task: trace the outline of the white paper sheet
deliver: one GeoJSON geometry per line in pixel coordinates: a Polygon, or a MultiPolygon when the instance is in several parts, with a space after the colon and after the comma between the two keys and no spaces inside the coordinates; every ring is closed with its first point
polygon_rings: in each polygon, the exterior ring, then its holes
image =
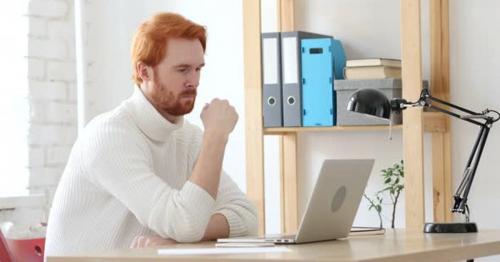
{"type": "Polygon", "coordinates": [[[210,248],[184,249],[180,248],[172,249],[159,249],[158,252],[159,255],[200,255],[221,254],[237,254],[260,253],[268,253],[289,252],[291,249],[284,247],[268,247],[260,248],[250,247],[248,248],[210,248]]]}

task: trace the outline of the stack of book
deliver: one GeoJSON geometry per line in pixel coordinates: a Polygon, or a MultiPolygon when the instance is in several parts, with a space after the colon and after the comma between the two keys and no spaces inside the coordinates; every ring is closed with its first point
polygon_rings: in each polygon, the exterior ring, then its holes
{"type": "Polygon", "coordinates": [[[377,58],[371,58],[367,59],[346,60],[345,79],[376,79],[397,78],[401,78],[401,60],[397,59],[377,58]]]}

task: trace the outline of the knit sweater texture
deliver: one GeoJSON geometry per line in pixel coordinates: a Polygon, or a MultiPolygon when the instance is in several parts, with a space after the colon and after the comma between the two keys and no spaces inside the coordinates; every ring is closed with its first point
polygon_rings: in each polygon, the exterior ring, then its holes
{"type": "Polygon", "coordinates": [[[137,86],[133,95],[112,111],[99,115],[90,122],[79,136],[73,147],[66,167],[56,190],[48,222],[45,251],[45,255],[61,255],[75,253],[124,248],[128,248],[136,235],[155,235],[181,242],[193,242],[201,240],[211,216],[216,213],[224,215],[228,222],[231,237],[256,234],[257,230],[257,214],[255,208],[226,173],[222,172],[216,200],[201,187],[189,180],[200,150],[203,132],[199,128],[180,117],[176,123],[171,123],[161,116],[145,97],[137,86]]]}

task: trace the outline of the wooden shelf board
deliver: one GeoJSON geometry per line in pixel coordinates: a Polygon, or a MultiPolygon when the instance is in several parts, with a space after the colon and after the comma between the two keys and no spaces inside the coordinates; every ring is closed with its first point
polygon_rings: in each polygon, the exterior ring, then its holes
{"type": "MultiPolygon", "coordinates": [[[[284,127],[268,128],[264,128],[264,134],[269,135],[277,135],[285,133],[311,132],[321,132],[344,131],[365,131],[382,130],[386,130],[390,127],[386,125],[374,125],[370,126],[342,126],[320,127],[284,127]]],[[[392,128],[400,130],[402,127],[402,125],[396,125],[392,128]]]]}
{"type": "MultiPolygon", "coordinates": [[[[288,133],[311,132],[324,132],[347,131],[367,131],[388,130],[390,126],[386,125],[367,125],[363,126],[342,126],[320,127],[283,127],[265,128],[263,129],[264,135],[279,135],[288,133]]],[[[446,120],[446,116],[442,114],[434,112],[424,112],[424,131],[431,133],[443,133],[447,131],[446,120]]],[[[395,130],[401,130],[403,125],[394,125],[392,128],[395,130]]]]}

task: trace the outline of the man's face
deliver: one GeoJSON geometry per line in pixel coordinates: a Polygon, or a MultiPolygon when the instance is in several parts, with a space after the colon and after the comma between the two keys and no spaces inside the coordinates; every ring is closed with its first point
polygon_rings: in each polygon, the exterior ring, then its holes
{"type": "Polygon", "coordinates": [[[194,106],[199,82],[201,69],[204,65],[204,54],[203,49],[199,40],[178,39],[178,38],[169,40],[165,56],[161,62],[153,68],[153,86],[150,90],[151,92],[149,97],[156,108],[163,116],[180,116],[191,112],[194,106]]]}

